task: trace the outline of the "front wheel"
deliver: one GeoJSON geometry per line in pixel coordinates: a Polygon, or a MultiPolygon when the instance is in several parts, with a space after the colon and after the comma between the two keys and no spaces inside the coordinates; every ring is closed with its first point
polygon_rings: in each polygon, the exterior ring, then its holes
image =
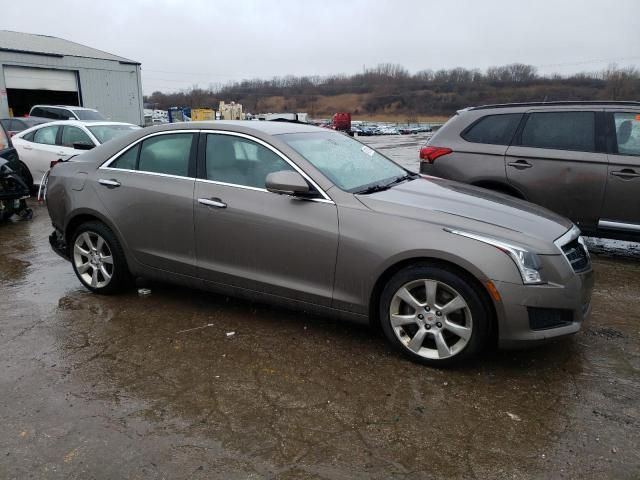
{"type": "Polygon", "coordinates": [[[387,339],[398,349],[415,361],[433,366],[447,366],[473,356],[481,349],[486,340],[489,330],[489,317],[483,301],[469,279],[455,271],[444,267],[426,264],[416,264],[400,271],[394,275],[384,288],[380,300],[380,316],[382,329],[387,339]]]}
{"type": "Polygon", "coordinates": [[[71,259],[75,273],[84,286],[95,293],[110,294],[122,290],[125,285],[129,275],[123,250],[118,240],[110,229],[104,224],[97,222],[88,222],[80,226],[73,234],[72,243],[71,259]]]}

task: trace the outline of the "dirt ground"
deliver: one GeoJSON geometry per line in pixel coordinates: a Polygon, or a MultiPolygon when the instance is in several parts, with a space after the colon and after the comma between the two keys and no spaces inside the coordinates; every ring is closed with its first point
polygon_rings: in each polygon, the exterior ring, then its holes
{"type": "MultiPolygon", "coordinates": [[[[632,479],[640,477],[640,254],[639,245],[591,240],[597,274],[592,317],[576,336],[532,350],[484,354],[470,365],[450,370],[437,370],[413,364],[390,350],[380,336],[367,328],[166,285],[153,285],[150,296],[140,297],[135,290],[115,297],[94,296],[80,286],[69,264],[51,252],[46,239],[51,230],[45,206],[36,206],[34,220],[0,225],[0,479],[48,478],[83,479],[244,479],[248,478],[317,479],[529,478],[632,479]]],[[[390,150],[408,164],[416,161],[416,150],[404,158],[398,145],[390,150]]],[[[392,142],[408,143],[407,137],[395,137],[392,142]]]]}

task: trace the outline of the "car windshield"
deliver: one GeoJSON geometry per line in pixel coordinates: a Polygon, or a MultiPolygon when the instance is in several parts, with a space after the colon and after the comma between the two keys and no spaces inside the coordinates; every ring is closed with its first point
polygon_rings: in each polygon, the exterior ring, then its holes
{"type": "Polygon", "coordinates": [[[107,120],[102,114],[97,111],[91,110],[73,110],[79,120],[107,120]]]}
{"type": "Polygon", "coordinates": [[[90,131],[96,138],[101,144],[132,131],[141,128],[134,125],[97,125],[95,126],[89,126],[87,127],[90,131]]]}
{"type": "Polygon", "coordinates": [[[281,139],[319,170],[337,186],[343,190],[354,193],[362,192],[370,187],[380,187],[387,186],[399,179],[411,174],[374,150],[344,134],[329,131],[323,132],[286,134],[278,135],[281,139]]]}

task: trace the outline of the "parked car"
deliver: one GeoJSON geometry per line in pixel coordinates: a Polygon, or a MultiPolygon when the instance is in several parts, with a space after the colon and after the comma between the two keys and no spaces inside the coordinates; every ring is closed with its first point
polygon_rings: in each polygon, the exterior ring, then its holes
{"type": "Polygon", "coordinates": [[[262,301],[268,301],[380,325],[388,340],[414,360],[438,366],[471,356],[496,337],[504,347],[528,344],[576,332],[589,312],[593,276],[589,256],[576,228],[570,221],[537,206],[479,188],[440,179],[426,179],[399,166],[371,148],[339,132],[290,122],[232,122],[178,124],[152,127],[113,140],[78,157],[78,161],[58,164],[50,171],[47,206],[55,229],[50,238],[54,250],[69,260],[81,283],[95,293],[113,293],[123,288],[129,275],[167,281],[262,301]]]}
{"type": "Polygon", "coordinates": [[[88,122],[74,121],[56,121],[36,126],[20,132],[11,138],[20,158],[28,168],[35,184],[39,185],[44,174],[49,170],[51,163],[60,160],[65,160],[112,139],[141,128],[128,123],[92,121],[88,122]]]}
{"type": "Polygon", "coordinates": [[[422,173],[459,181],[491,189],[539,204],[573,220],[586,235],[633,240],[640,240],[640,209],[637,202],[640,197],[640,102],[612,102],[559,102],[495,105],[471,108],[460,111],[443,126],[420,151],[422,173]]]}
{"type": "Polygon", "coordinates": [[[37,125],[44,123],[50,122],[50,119],[35,117],[14,117],[12,118],[0,119],[0,122],[9,136],[10,137],[22,131],[37,125]]]}
{"type": "Polygon", "coordinates": [[[103,121],[107,120],[98,110],[76,106],[52,105],[34,105],[29,112],[29,116],[48,118],[54,120],[76,120],[87,121],[92,120],[99,121],[103,121]]]}

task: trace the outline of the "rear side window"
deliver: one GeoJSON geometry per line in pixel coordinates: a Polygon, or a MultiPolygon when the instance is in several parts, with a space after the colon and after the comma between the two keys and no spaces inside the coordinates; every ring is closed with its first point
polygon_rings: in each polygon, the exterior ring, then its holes
{"type": "Polygon", "coordinates": [[[522,114],[508,114],[490,115],[483,117],[478,121],[473,124],[462,133],[462,138],[469,142],[477,143],[501,145],[509,145],[522,118],[522,114]]]}
{"type": "Polygon", "coordinates": [[[148,139],[126,151],[110,164],[109,168],[125,169],[179,176],[189,176],[189,166],[194,144],[194,133],[180,133],[156,136],[148,139]]]}
{"type": "Polygon", "coordinates": [[[620,155],[629,155],[640,156],[640,114],[636,113],[614,113],[615,128],[616,132],[617,150],[620,155]]]}
{"type": "Polygon", "coordinates": [[[595,112],[540,112],[529,114],[521,136],[521,146],[574,151],[595,152],[595,112]]]}
{"type": "Polygon", "coordinates": [[[30,112],[30,116],[35,116],[48,118],[45,114],[43,109],[39,107],[36,107],[30,112]]]}
{"type": "Polygon", "coordinates": [[[58,130],[59,126],[51,126],[45,127],[36,130],[33,137],[33,142],[37,143],[49,145],[55,145],[58,130]]]}

